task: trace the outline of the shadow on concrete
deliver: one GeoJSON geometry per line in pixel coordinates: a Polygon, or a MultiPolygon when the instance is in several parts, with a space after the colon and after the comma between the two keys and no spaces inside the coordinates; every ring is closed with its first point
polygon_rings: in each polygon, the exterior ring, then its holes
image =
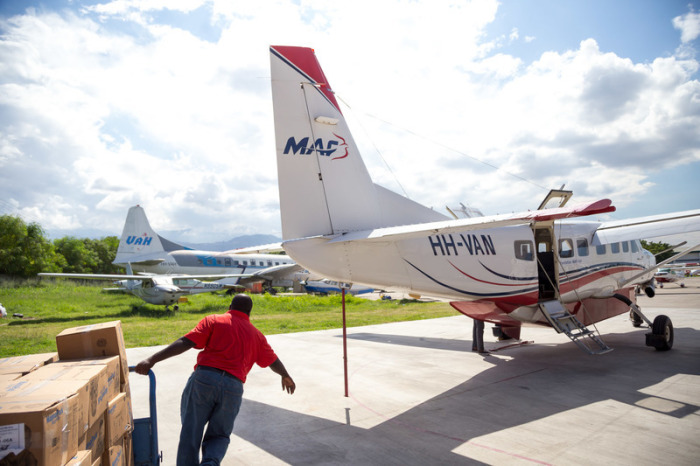
{"type": "MultiPolygon", "coordinates": [[[[687,328],[676,328],[676,348],[669,352],[659,352],[644,346],[643,331],[635,331],[604,335],[605,341],[616,350],[600,357],[584,354],[571,342],[554,345],[533,345],[508,351],[509,360],[490,357],[495,365],[445,392],[369,429],[352,425],[353,412],[348,414],[346,424],[300,413],[245,399],[234,433],[288,464],[397,464],[408,465],[441,464],[481,464],[453,451],[469,441],[471,446],[508,456],[513,460],[546,464],[542,459],[525,457],[512,445],[504,444],[496,448],[480,443],[480,437],[538,421],[563,413],[572,416],[570,431],[550,432],[540,438],[544,451],[559,439],[570,439],[580,434],[578,427],[586,425],[587,419],[571,411],[581,407],[604,416],[595,403],[611,401],[652,411],[662,425],[665,417],[677,419],[700,413],[700,399],[693,402],[668,399],[676,408],[670,411],[653,409],[644,401],[655,397],[642,391],[680,374],[700,375],[699,349],[700,332],[687,328]]],[[[351,337],[381,344],[406,345],[437,350],[466,352],[465,340],[456,340],[362,333],[351,337]]],[[[469,364],[469,358],[457,357],[454,364],[469,364]]],[[[634,448],[636,432],[628,432],[630,445],[634,448]]],[[[625,441],[626,435],[621,432],[620,441],[625,441]]],[[[650,424],[649,430],[661,428],[650,424]]],[[[512,438],[514,444],[523,440],[512,438]]],[[[661,457],[670,453],[659,451],[661,457]]]]}

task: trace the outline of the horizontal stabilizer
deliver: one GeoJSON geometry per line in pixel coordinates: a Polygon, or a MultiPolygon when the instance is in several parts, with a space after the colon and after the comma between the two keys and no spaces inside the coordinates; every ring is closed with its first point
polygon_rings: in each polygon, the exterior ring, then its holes
{"type": "Polygon", "coordinates": [[[281,241],[277,243],[271,243],[267,244],[248,247],[244,247],[227,251],[223,254],[248,254],[267,253],[284,252],[281,241]]]}

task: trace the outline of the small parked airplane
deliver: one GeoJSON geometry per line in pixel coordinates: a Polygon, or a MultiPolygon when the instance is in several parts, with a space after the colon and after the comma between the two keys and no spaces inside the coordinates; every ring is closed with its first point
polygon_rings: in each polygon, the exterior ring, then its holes
{"type": "Polygon", "coordinates": [[[160,305],[165,305],[167,311],[170,305],[174,305],[174,310],[178,310],[177,304],[182,296],[233,288],[235,286],[217,282],[204,282],[199,279],[216,279],[232,277],[231,275],[217,276],[209,275],[205,276],[181,275],[133,274],[131,269],[127,264],[127,275],[111,274],[54,273],[39,273],[37,276],[57,278],[84,279],[109,280],[114,282],[119,287],[105,289],[105,291],[122,291],[130,293],[151,304],[160,305]]]}
{"type": "Polygon", "coordinates": [[[650,296],[654,294],[654,271],[658,267],[652,254],[642,249],[639,238],[651,238],[700,230],[700,210],[618,221],[570,221],[574,218],[614,212],[615,208],[608,199],[566,207],[571,191],[552,191],[537,210],[503,215],[451,219],[372,182],[333,92],[312,48],[271,46],[271,76],[284,251],[309,270],[329,279],[450,299],[453,308],[474,319],[498,324],[505,334],[518,339],[522,325],[547,325],[566,335],[585,351],[597,354],[611,350],[587,325],[630,311],[637,324],[644,320],[651,328],[646,344],[665,351],[673,346],[673,325],[666,315],[657,316],[652,324],[636,305],[635,287],[641,286],[650,296]]]}
{"type": "Polygon", "coordinates": [[[685,287],[684,279],[685,275],[684,269],[669,267],[666,268],[659,268],[654,277],[660,288],[664,288],[663,287],[665,283],[677,283],[681,288],[685,287]]]}
{"type": "Polygon", "coordinates": [[[292,287],[295,274],[303,270],[289,256],[280,254],[255,254],[257,250],[282,250],[280,246],[269,245],[222,252],[194,250],[168,240],[157,234],[150,225],[143,208],[137,205],[129,209],[115,259],[112,263],[124,267],[130,264],[134,271],[163,275],[176,274],[194,276],[210,276],[229,277],[219,281],[224,284],[243,286],[262,281],[265,289],[270,289],[275,286],[292,287]]]}
{"type": "Polygon", "coordinates": [[[302,282],[302,284],[307,292],[321,294],[342,293],[343,289],[345,289],[346,293],[352,295],[356,295],[370,293],[374,291],[374,287],[363,286],[358,284],[344,283],[339,283],[339,282],[327,279],[323,279],[321,280],[314,280],[302,282]]]}

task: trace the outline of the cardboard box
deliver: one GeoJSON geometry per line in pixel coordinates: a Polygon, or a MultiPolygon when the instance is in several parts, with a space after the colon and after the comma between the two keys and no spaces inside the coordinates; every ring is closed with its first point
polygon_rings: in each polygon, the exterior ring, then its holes
{"type": "Polygon", "coordinates": [[[40,354],[30,354],[23,356],[15,356],[0,359],[0,381],[13,380],[17,379],[44,365],[58,360],[58,353],[42,353],[40,354]]]}
{"type": "Polygon", "coordinates": [[[119,370],[119,357],[107,357],[80,361],[71,361],[65,362],[61,361],[42,367],[20,379],[22,381],[49,381],[82,380],[88,384],[89,400],[86,406],[88,415],[87,425],[91,425],[106,411],[108,402],[118,394],[119,370]]]}
{"type": "Polygon", "coordinates": [[[57,351],[60,360],[68,360],[110,356],[120,356],[120,383],[127,383],[129,372],[122,330],[120,321],[109,322],[66,329],[56,336],[57,351]]]}
{"type": "Polygon", "coordinates": [[[119,394],[121,383],[120,373],[121,369],[120,366],[121,362],[119,356],[107,356],[105,357],[88,358],[73,360],[59,360],[56,364],[68,366],[96,366],[103,365],[108,367],[108,383],[115,385],[110,390],[119,394]]]}
{"type": "Polygon", "coordinates": [[[103,414],[93,425],[91,425],[86,434],[79,439],[78,447],[82,450],[91,450],[91,458],[93,462],[101,458],[105,450],[105,418],[103,414]]]}
{"type": "Polygon", "coordinates": [[[127,398],[125,393],[121,393],[110,401],[106,413],[106,441],[108,446],[119,445],[119,441],[124,435],[132,430],[132,427],[127,407],[127,398]]]}
{"type": "Polygon", "coordinates": [[[48,381],[22,378],[0,387],[0,413],[7,413],[24,403],[37,402],[56,402],[68,398],[74,398],[74,402],[68,405],[72,434],[78,437],[88,429],[89,386],[85,380],[70,380],[48,381]]]}
{"type": "Polygon", "coordinates": [[[13,460],[23,464],[35,464],[39,466],[63,465],[76,455],[78,448],[77,423],[76,414],[81,403],[87,401],[77,393],[72,393],[67,396],[59,390],[70,390],[54,383],[53,395],[37,389],[29,397],[11,396],[0,398],[0,442],[4,448],[0,454],[0,462],[4,457],[9,464],[13,460]],[[9,455],[15,455],[14,459],[9,455]]]}
{"type": "Polygon", "coordinates": [[[12,357],[2,358],[0,360],[0,378],[6,378],[11,377],[14,379],[18,378],[40,367],[58,360],[58,353],[54,352],[52,353],[45,353],[12,357]]]}
{"type": "Polygon", "coordinates": [[[125,466],[123,448],[119,445],[115,445],[106,450],[103,455],[103,466],[125,466]]]}
{"type": "Polygon", "coordinates": [[[92,463],[91,458],[91,452],[88,450],[79,450],[78,453],[64,466],[91,466],[92,463]]]}

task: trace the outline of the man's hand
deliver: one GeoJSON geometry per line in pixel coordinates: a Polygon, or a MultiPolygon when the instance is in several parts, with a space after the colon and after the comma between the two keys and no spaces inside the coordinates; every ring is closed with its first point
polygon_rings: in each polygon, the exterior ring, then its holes
{"type": "Polygon", "coordinates": [[[281,380],[282,385],[282,389],[287,391],[289,394],[293,394],[295,390],[296,386],[293,380],[290,376],[283,376],[281,380]]]}
{"type": "Polygon", "coordinates": [[[150,357],[138,363],[135,367],[135,372],[142,375],[148,375],[149,370],[153,367],[154,364],[150,361],[150,357]]]}

